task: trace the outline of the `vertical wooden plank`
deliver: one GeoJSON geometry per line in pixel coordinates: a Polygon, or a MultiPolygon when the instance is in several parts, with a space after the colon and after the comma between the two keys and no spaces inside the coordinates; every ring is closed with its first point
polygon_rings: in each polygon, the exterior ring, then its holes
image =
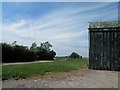
{"type": "Polygon", "coordinates": [[[102,66],[101,66],[104,71],[104,33],[102,31],[102,35],[101,38],[102,36],[101,42],[102,50],[101,48],[101,52],[102,56],[101,54],[102,60],[102,66]]]}
{"type": "Polygon", "coordinates": [[[114,33],[116,32],[112,32],[112,53],[113,61],[112,59],[113,63],[113,70],[115,70],[115,59],[114,55],[115,51],[114,53],[115,46],[114,33]]]}
{"type": "Polygon", "coordinates": [[[101,54],[101,32],[99,32],[98,36],[99,40],[98,38],[99,41],[97,42],[99,42],[98,47],[99,47],[98,56],[99,68],[101,71],[101,68],[102,59],[101,54]],[[100,59],[100,63],[99,61],[100,59]]]}
{"type": "Polygon", "coordinates": [[[89,68],[92,69],[92,53],[91,55],[92,49],[92,33],[90,29],[89,32],[90,37],[89,35],[90,40],[89,44],[90,42],[89,48],[90,46],[89,56],[90,54],[89,59],[89,68]]]}
{"type": "Polygon", "coordinates": [[[118,70],[118,64],[117,66],[118,62],[118,46],[117,41],[118,43],[117,36],[117,32],[115,32],[115,55],[114,53],[115,59],[115,70],[118,70]]]}
{"type": "Polygon", "coordinates": [[[97,59],[98,65],[98,69],[101,70],[101,41],[100,43],[101,39],[101,32],[98,32],[98,51],[97,49],[98,53],[98,61],[97,59]]]}
{"type": "Polygon", "coordinates": [[[107,31],[106,35],[107,33],[107,38],[106,36],[107,41],[106,52],[106,57],[107,65],[108,71],[110,69],[109,64],[109,33],[107,31]]]}
{"type": "Polygon", "coordinates": [[[92,45],[93,49],[92,47],[93,51],[93,54],[92,52],[93,57],[93,61],[92,65],[93,69],[96,69],[96,38],[95,40],[96,36],[96,34],[97,33],[93,32],[93,40],[92,38],[93,42],[92,45]]]}
{"type": "Polygon", "coordinates": [[[90,45],[91,41],[91,34],[90,29],[88,29],[89,31],[88,30],[89,34],[88,32],[89,38],[89,68],[90,70],[90,66],[91,64],[90,65],[91,59],[91,52],[90,54],[91,50],[91,43],[90,45]]]}
{"type": "Polygon", "coordinates": [[[111,32],[107,32],[109,33],[109,40],[108,44],[109,42],[109,47],[108,51],[109,53],[108,57],[109,61],[109,70],[113,69],[111,67],[111,32]]]}
{"type": "Polygon", "coordinates": [[[112,56],[113,50],[113,44],[112,39],[113,41],[113,34],[111,30],[110,33],[110,55],[111,63],[110,61],[111,69],[112,71],[113,69],[113,54],[112,56]]]}
{"type": "Polygon", "coordinates": [[[108,63],[107,57],[108,53],[107,48],[108,50],[108,33],[106,31],[106,33],[105,36],[106,34],[105,41],[105,47],[104,45],[105,49],[105,57],[106,69],[108,69],[109,68],[108,63]]]}
{"type": "Polygon", "coordinates": [[[90,63],[90,69],[92,69],[92,32],[90,30],[90,60],[89,65],[90,63]]]}
{"type": "Polygon", "coordinates": [[[103,45],[104,43],[103,47],[104,51],[103,49],[104,54],[103,52],[104,56],[104,68],[107,69],[107,65],[106,62],[107,64],[106,57],[106,45],[107,47],[106,38],[106,32],[102,33],[104,34],[104,41],[103,45]]]}
{"type": "MultiPolygon", "coordinates": [[[[117,37],[118,41],[117,43],[118,47],[118,71],[120,71],[120,31],[116,34],[118,34],[118,39],[117,37]]],[[[120,30],[120,29],[119,28],[119,30],[120,30]]]]}
{"type": "Polygon", "coordinates": [[[97,56],[96,47],[97,49],[96,39],[95,38],[97,38],[97,35],[95,31],[94,34],[95,37],[94,38],[94,43],[93,41],[94,45],[93,43],[94,50],[94,54],[92,55],[94,55],[93,68],[96,69],[97,64],[95,63],[97,63],[96,59],[97,61],[97,56]]]}
{"type": "Polygon", "coordinates": [[[109,52],[110,64],[110,70],[113,70],[113,66],[111,65],[113,65],[113,61],[112,52],[112,32],[110,30],[109,34],[110,32],[110,46],[109,50],[110,54],[109,52]]]}
{"type": "Polygon", "coordinates": [[[104,41],[105,37],[105,33],[102,32],[103,39],[102,40],[102,47],[103,59],[102,66],[104,71],[105,67],[103,66],[105,66],[104,55],[105,50],[104,49],[104,44],[105,46],[104,41]]]}
{"type": "MultiPolygon", "coordinates": [[[[119,59],[118,63],[119,67],[118,65],[118,71],[120,71],[120,31],[119,32],[119,36],[118,34],[119,38],[118,37],[119,43],[118,41],[119,45],[118,43],[119,49],[119,51],[118,54],[119,52],[118,57],[119,55],[118,59],[119,57],[118,61],[119,59]]],[[[120,28],[118,29],[120,30],[120,28]]]]}
{"type": "Polygon", "coordinates": [[[104,69],[107,69],[106,58],[106,32],[103,32],[103,38],[104,36],[103,41],[103,62],[104,64],[103,65],[104,69]]]}
{"type": "Polygon", "coordinates": [[[97,32],[94,32],[94,37],[95,35],[94,42],[94,57],[95,55],[94,62],[94,68],[97,69],[97,57],[98,59],[97,54],[97,45],[98,47],[97,43],[98,45],[97,40],[97,32]]]}
{"type": "Polygon", "coordinates": [[[116,56],[118,60],[116,62],[116,70],[118,70],[118,69],[119,65],[118,67],[119,59],[119,51],[118,50],[120,49],[119,46],[119,33],[116,33],[116,50],[117,48],[116,52],[116,56]]]}
{"type": "Polygon", "coordinates": [[[118,33],[114,32],[114,60],[115,58],[114,64],[114,68],[116,71],[117,67],[117,48],[116,50],[117,46],[116,48],[117,44],[116,46],[117,39],[116,41],[116,34],[118,33]]]}
{"type": "Polygon", "coordinates": [[[115,36],[116,32],[114,32],[114,51],[113,55],[115,60],[114,61],[114,68],[116,71],[116,59],[117,61],[116,57],[116,53],[115,55],[116,51],[116,41],[115,36]]]}
{"type": "Polygon", "coordinates": [[[101,52],[100,50],[101,56],[101,68],[103,71],[104,68],[103,63],[104,65],[103,58],[103,41],[104,35],[103,37],[103,32],[101,32],[101,41],[100,39],[101,45],[101,50],[100,48],[101,52]]]}
{"type": "Polygon", "coordinates": [[[95,59],[96,65],[96,69],[100,68],[99,67],[99,63],[98,58],[99,60],[98,54],[99,46],[98,39],[98,35],[96,31],[96,36],[95,43],[96,41],[95,45],[96,43],[95,48],[95,54],[96,58],[95,59]]]}

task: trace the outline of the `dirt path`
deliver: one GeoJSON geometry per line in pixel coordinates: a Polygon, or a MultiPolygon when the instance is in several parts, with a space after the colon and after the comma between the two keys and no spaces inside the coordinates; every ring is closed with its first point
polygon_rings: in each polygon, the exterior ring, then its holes
{"type": "MultiPolygon", "coordinates": [[[[38,63],[42,62],[40,63],[45,62],[52,62],[54,61],[49,61],[45,60],[47,61],[43,60],[45,61],[36,61],[28,62],[24,62],[12,63],[2,63],[2,65],[13,65],[26,64],[30,64],[34,63],[38,63]]],[[[1,65],[0,64],[0,66],[1,66],[1,65]]]]}
{"type": "Polygon", "coordinates": [[[35,78],[31,77],[26,79],[18,80],[7,80],[2,82],[3,89],[4,88],[118,88],[118,72],[110,71],[91,70],[90,70],[86,68],[82,68],[84,69],[70,72],[61,73],[63,72],[59,73],[49,73],[43,77],[33,77],[35,78]]]}

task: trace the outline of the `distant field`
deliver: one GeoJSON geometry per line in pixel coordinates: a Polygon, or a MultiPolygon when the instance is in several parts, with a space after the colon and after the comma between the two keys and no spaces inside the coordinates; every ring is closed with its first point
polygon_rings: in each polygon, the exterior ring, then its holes
{"type": "Polygon", "coordinates": [[[26,64],[18,65],[10,65],[2,66],[2,78],[3,80],[15,78],[14,79],[24,78],[34,76],[39,76],[44,75],[48,72],[68,72],[72,70],[77,70],[81,68],[82,66],[86,65],[88,61],[85,59],[78,59],[62,58],[56,58],[58,59],[53,62],[38,63],[28,64],[24,65],[26,64]]]}

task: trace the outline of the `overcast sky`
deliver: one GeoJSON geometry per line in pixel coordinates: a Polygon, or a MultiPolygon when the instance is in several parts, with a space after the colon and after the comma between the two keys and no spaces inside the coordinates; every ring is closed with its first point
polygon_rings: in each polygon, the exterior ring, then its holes
{"type": "Polygon", "coordinates": [[[118,18],[118,3],[116,2],[89,2],[74,2],[76,3],[70,2],[62,2],[64,3],[56,2],[36,2],[38,3],[30,2],[3,2],[2,5],[2,42],[12,43],[12,42],[16,40],[20,44],[31,46],[32,42],[36,42],[39,46],[41,42],[49,41],[53,46],[52,49],[56,51],[57,55],[57,56],[70,55],[72,51],[73,52],[76,52],[83,56],[88,56],[89,43],[88,42],[88,28],[89,22],[110,21],[119,19],[118,18]]]}

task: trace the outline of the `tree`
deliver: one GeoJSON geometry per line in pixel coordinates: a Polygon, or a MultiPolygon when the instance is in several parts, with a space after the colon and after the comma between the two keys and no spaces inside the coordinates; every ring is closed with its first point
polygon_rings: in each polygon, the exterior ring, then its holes
{"type": "Polygon", "coordinates": [[[41,43],[41,44],[40,48],[38,45],[37,50],[37,56],[38,60],[53,60],[56,54],[55,51],[54,51],[49,48],[53,46],[47,41],[48,42],[41,43]]]}
{"type": "Polygon", "coordinates": [[[41,48],[45,49],[46,51],[50,51],[50,47],[52,47],[52,45],[47,41],[48,42],[41,43],[41,48]]]}
{"type": "Polygon", "coordinates": [[[45,42],[44,44],[43,42],[41,46],[37,46],[37,45],[36,43],[32,43],[32,47],[31,45],[30,50],[27,46],[19,45],[14,45],[16,44],[11,45],[6,43],[0,43],[1,46],[2,44],[2,58],[3,62],[7,63],[10,62],[27,62],[37,60],[53,60],[56,54],[55,51],[54,51],[49,48],[53,46],[48,42],[45,42]]]}
{"type": "Polygon", "coordinates": [[[14,41],[12,44],[12,46],[15,46],[16,45],[18,41],[14,41]]]}
{"type": "Polygon", "coordinates": [[[50,53],[51,53],[53,59],[55,57],[56,53],[56,52],[52,50],[50,53]]]}
{"type": "Polygon", "coordinates": [[[33,45],[30,47],[31,48],[29,49],[34,51],[36,49],[37,45],[35,42],[31,44],[33,45]]]}
{"type": "Polygon", "coordinates": [[[77,53],[73,52],[72,53],[70,56],[70,58],[79,58],[81,56],[77,53]]]}

